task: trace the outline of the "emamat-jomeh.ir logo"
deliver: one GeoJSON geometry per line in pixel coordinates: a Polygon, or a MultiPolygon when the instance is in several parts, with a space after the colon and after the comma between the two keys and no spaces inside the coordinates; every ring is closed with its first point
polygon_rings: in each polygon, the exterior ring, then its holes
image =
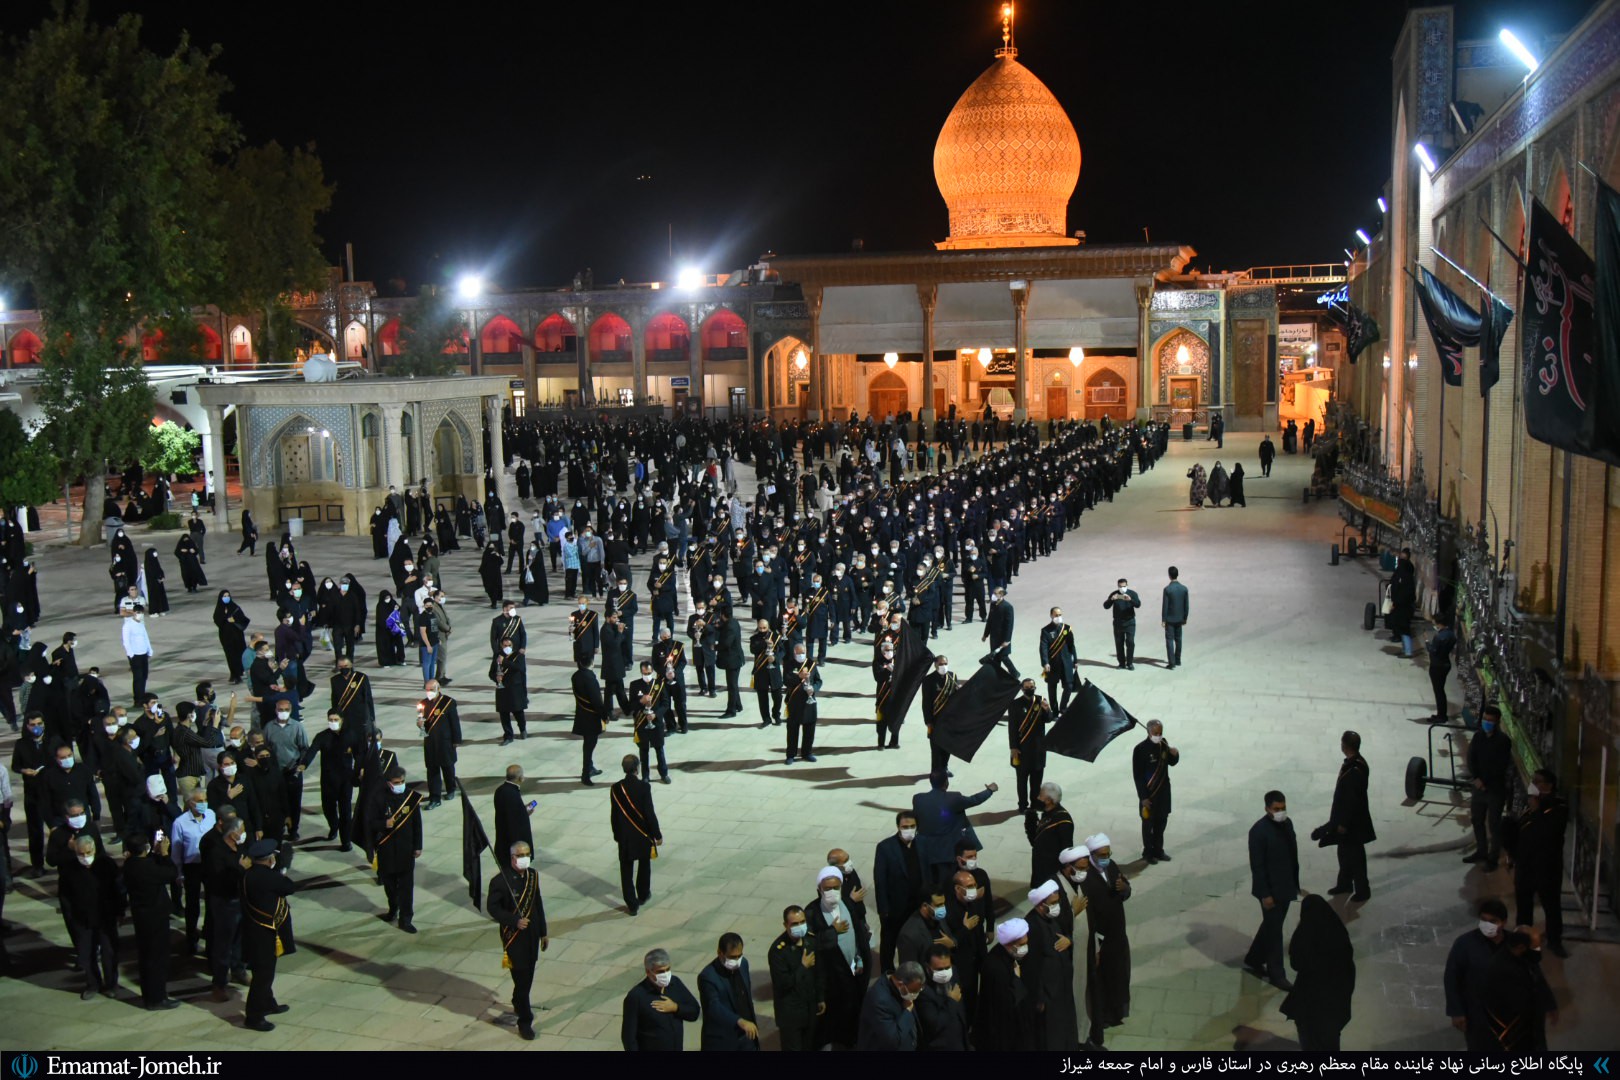
{"type": "Polygon", "coordinates": [[[223,1061],[219,1056],[185,1053],[157,1056],[144,1054],[0,1052],[5,1065],[0,1071],[0,1080],[44,1080],[48,1077],[67,1076],[71,1077],[219,1076],[223,1061]]]}
{"type": "Polygon", "coordinates": [[[11,1053],[7,1065],[6,1073],[13,1080],[31,1080],[38,1073],[39,1067],[38,1059],[30,1053],[11,1053]]]}

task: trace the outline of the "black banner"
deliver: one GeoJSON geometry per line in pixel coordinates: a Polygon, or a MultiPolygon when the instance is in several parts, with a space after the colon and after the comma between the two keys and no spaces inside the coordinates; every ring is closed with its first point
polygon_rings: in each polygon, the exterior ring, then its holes
{"type": "Polygon", "coordinates": [[[1500,368],[1499,359],[1501,342],[1515,313],[1498,299],[1482,291],[1481,302],[1482,320],[1480,349],[1480,393],[1483,398],[1500,379],[1500,368]]]}
{"type": "MultiPolygon", "coordinates": [[[[1537,441],[1620,466],[1620,454],[1610,439],[1615,418],[1594,416],[1602,383],[1613,384],[1612,374],[1600,380],[1600,364],[1595,352],[1596,265],[1552,213],[1533,199],[1527,243],[1527,264],[1520,310],[1525,420],[1528,433],[1537,441]]],[[[1612,367],[1620,358],[1609,357],[1601,367],[1612,367]]]]}
{"type": "Polygon", "coordinates": [[[908,623],[902,625],[902,631],[895,643],[894,662],[894,675],[885,692],[878,697],[876,704],[876,719],[894,729],[904,718],[922,683],[923,679],[934,663],[934,656],[921,636],[908,623]]]}
{"type": "Polygon", "coordinates": [[[981,661],[980,667],[968,681],[957,689],[936,718],[933,735],[933,743],[963,761],[971,761],[989,735],[1005,717],[1008,706],[1019,690],[1022,681],[999,663],[981,661]]]}
{"type": "Polygon", "coordinates": [[[463,814],[463,873],[468,886],[470,899],[475,909],[482,910],[482,900],[481,853],[491,847],[486,833],[463,785],[460,791],[463,814]]]}
{"type": "Polygon", "coordinates": [[[1463,348],[1479,345],[1482,317],[1424,267],[1419,266],[1416,274],[1418,298],[1440,360],[1442,376],[1447,385],[1459,387],[1463,384],[1463,348]]]}
{"type": "Polygon", "coordinates": [[[1051,753],[1094,762],[1103,749],[1114,739],[1138,723],[1128,711],[1093,682],[1087,680],[1046,735],[1046,749],[1051,753]]]}
{"type": "Polygon", "coordinates": [[[1597,370],[1593,392],[1594,408],[1589,410],[1582,438],[1583,444],[1602,453],[1595,454],[1614,465],[1620,454],[1620,192],[1600,181],[1598,185],[1596,228],[1596,280],[1600,285],[1594,301],[1597,330],[1597,370]]]}
{"type": "Polygon", "coordinates": [[[1382,331],[1373,316],[1354,305],[1346,303],[1345,323],[1348,359],[1353,364],[1357,362],[1360,353],[1369,345],[1380,338],[1382,331]]]}

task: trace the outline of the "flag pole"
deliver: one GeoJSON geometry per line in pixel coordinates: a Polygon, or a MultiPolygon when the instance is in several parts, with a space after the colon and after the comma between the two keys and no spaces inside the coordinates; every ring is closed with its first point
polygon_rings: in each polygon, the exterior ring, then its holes
{"type": "Polygon", "coordinates": [[[1572,452],[1566,449],[1564,453],[1562,495],[1560,552],[1555,617],[1555,656],[1558,675],[1562,675],[1564,671],[1567,618],[1568,568],[1570,545],[1571,509],[1573,459],[1572,452]]]}
{"type": "Polygon", "coordinates": [[[1492,299],[1505,304],[1507,302],[1501,300],[1484,284],[1470,274],[1462,267],[1436,248],[1431,246],[1430,251],[1453,268],[1467,280],[1483,291],[1492,299]]]}
{"type": "MultiPolygon", "coordinates": [[[[1436,546],[1436,559],[1438,568],[1440,536],[1439,519],[1443,517],[1443,470],[1445,431],[1445,395],[1446,383],[1443,373],[1439,389],[1439,438],[1437,442],[1437,453],[1435,473],[1435,485],[1436,489],[1435,508],[1437,519],[1436,546]]],[[[1421,284],[1409,267],[1402,267],[1415,284],[1421,284]]]]}
{"type": "Polygon", "coordinates": [[[1517,250],[1508,244],[1490,225],[1481,214],[1479,221],[1486,230],[1508,254],[1522,271],[1527,269],[1527,264],[1518,254],[1517,250]]]}

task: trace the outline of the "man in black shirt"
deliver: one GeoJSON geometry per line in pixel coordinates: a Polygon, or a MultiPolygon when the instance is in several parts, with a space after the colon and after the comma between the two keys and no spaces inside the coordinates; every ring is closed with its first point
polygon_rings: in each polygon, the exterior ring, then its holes
{"type": "Polygon", "coordinates": [[[1497,869],[1502,843],[1502,821],[1513,764],[1511,739],[1500,730],[1501,712],[1496,704],[1487,704],[1480,711],[1480,732],[1470,739],[1467,752],[1467,768],[1472,780],[1470,810],[1475,840],[1475,850],[1462,861],[1471,863],[1485,861],[1487,872],[1497,869]]]}

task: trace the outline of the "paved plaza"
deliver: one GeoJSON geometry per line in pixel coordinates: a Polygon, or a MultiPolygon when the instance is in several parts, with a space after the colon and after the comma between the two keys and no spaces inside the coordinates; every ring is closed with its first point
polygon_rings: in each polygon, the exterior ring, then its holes
{"type": "MultiPolygon", "coordinates": [[[[1255,460],[1256,435],[1173,443],[1157,468],[1085,517],[1054,557],[1026,566],[1008,595],[1017,610],[1014,662],[1029,671],[1048,606],[1061,602],[1081,644],[1082,670],[1141,719],[1159,717],[1181,755],[1166,845],[1174,862],[1144,867],[1129,763],[1132,732],[1091,764],[1053,756],[1045,775],[1063,785],[1078,837],[1105,830],[1136,889],[1127,908],[1134,966],[1131,1018],[1108,1036],[1114,1050],[1295,1048],[1293,1028],[1276,1010],[1284,994],[1239,970],[1260,909],[1249,893],[1245,838],[1267,788],[1284,789],[1300,835],[1303,881],[1314,892],[1333,884],[1335,856],[1305,838],[1327,816],[1344,728],[1362,732],[1378,841],[1369,848],[1373,897],[1365,906],[1334,898],[1355,943],[1358,978],[1346,1049],[1462,1049],[1444,1014],[1440,974],[1450,940],[1474,925],[1470,905],[1488,878],[1458,861],[1468,842],[1466,814],[1446,800],[1406,806],[1400,784],[1407,757],[1424,751],[1423,717],[1433,709],[1423,668],[1360,628],[1362,606],[1376,595],[1373,568],[1356,561],[1327,565],[1340,523],[1332,503],[1301,504],[1310,459],[1284,456],[1265,480],[1255,460]],[[1187,504],[1187,468],[1219,459],[1245,463],[1248,508],[1192,510],[1187,504]],[[1122,575],[1144,596],[1136,671],[1116,671],[1104,597],[1122,575]],[[1164,670],[1156,604],[1171,563],[1192,594],[1183,668],[1164,670]]],[[[299,948],[280,962],[275,991],[292,1008],[267,1035],[243,1032],[240,988],[228,1004],[210,1002],[200,960],[177,960],[170,989],[186,1006],[152,1014],[134,1004],[135,955],[125,927],[124,999],[81,1002],[54,902],[55,878],[21,881],[6,903],[15,978],[0,980],[0,1011],[11,1041],[66,1049],[618,1049],[621,997],[641,976],[641,954],[661,945],[690,988],[728,929],[745,937],[765,1047],[777,1047],[765,954],[787,903],[808,904],[829,847],[844,847],[869,883],[874,848],[926,782],[928,747],[914,706],[897,751],[874,750],[868,639],[830,651],[815,764],[782,765],[785,727],[760,731],[751,693],[742,718],[718,720],[725,699],[693,699],[692,733],[668,739],[674,783],[652,787],[667,844],[654,864],[653,899],[633,920],[622,910],[606,787],[632,743],[627,722],[615,722],[597,749],[598,786],[581,788],[567,677],[572,669],[558,578],[550,607],[522,609],[529,631],[530,739],[501,749],[485,652],[488,607],[477,579],[477,553],[466,548],[441,560],[456,627],[450,669],[466,735],[458,771],[490,829],[490,797],[509,761],[525,765],[550,938],[535,981],[537,1043],[516,1039],[495,926],[469,904],[461,866],[461,813],[453,801],[426,816],[426,849],[417,873],[416,937],[380,922],[383,895],[358,855],[318,841],[300,846],[292,907],[299,948]]],[[[153,688],[171,705],[209,676],[230,696],[211,615],[216,590],[228,586],[263,631],[275,624],[261,558],[232,557],[236,537],[209,534],[208,590],[186,596],[171,555],[175,534],[154,537],[168,569],[173,614],[153,622],[153,688]]],[[[80,633],[79,665],[100,664],[116,701],[129,690],[103,551],[53,547],[38,554],[44,616],[34,638],[54,645],[66,629],[80,633]]],[[[1620,990],[1620,952],[1581,941],[1571,927],[1569,961],[1543,960],[1561,1006],[1552,1049],[1608,1049],[1620,990]]],[[[956,789],[1002,786],[974,817],[998,899],[1022,914],[1030,856],[999,732],[971,764],[956,763],[956,789]]],[[[379,725],[415,781],[423,777],[412,706],[421,688],[416,667],[377,671],[369,629],[357,665],[374,675],[379,725]]],[[[355,572],[373,602],[389,575],[364,538],[306,537],[297,548],[321,576],[355,572]]],[[[965,676],[982,653],[982,623],[961,624],[932,644],[965,676]]],[[[305,796],[305,836],[322,834],[314,769],[305,796]]],[[[316,653],[317,705],[324,706],[330,654],[316,653]]],[[[650,622],[643,602],[635,655],[645,656],[650,622]]],[[[20,821],[11,834],[14,861],[27,846],[20,821]]],[[[645,598],[646,560],[636,560],[635,588],[645,598]]],[[[1510,889],[1505,870],[1487,880],[1496,895],[1510,889]]],[[[753,494],[752,473],[738,469],[744,496],[753,494]]]]}

